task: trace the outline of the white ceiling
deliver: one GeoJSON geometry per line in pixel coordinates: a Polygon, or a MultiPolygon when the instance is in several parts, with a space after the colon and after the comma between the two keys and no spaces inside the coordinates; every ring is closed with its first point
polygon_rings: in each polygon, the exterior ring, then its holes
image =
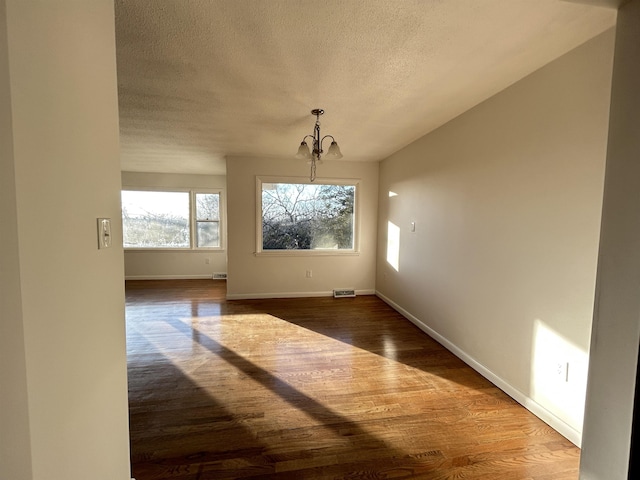
{"type": "Polygon", "coordinates": [[[615,9],[553,0],[116,0],[116,31],[122,161],[124,171],[224,174],[227,161],[239,156],[292,158],[303,136],[311,133],[315,119],[309,110],[323,107],[322,134],[334,134],[347,161],[379,161],[615,24],[615,9]]]}

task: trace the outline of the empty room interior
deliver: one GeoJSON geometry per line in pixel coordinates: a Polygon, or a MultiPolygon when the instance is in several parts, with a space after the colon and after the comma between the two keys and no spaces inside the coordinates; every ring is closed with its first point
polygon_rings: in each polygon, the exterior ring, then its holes
{"type": "Polygon", "coordinates": [[[464,478],[621,480],[640,477],[634,419],[640,326],[640,134],[640,0],[267,1],[251,0],[0,0],[0,314],[0,478],[4,480],[204,480],[218,478],[464,478]]]}

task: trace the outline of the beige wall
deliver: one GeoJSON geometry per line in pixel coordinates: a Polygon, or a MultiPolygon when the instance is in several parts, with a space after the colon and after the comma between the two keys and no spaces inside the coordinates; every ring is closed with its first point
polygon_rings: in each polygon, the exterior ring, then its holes
{"type": "Polygon", "coordinates": [[[609,137],[597,283],[597,301],[594,313],[588,388],[580,478],[586,480],[627,480],[640,332],[640,297],[638,289],[640,266],[640,138],[638,129],[640,118],[640,0],[633,0],[619,10],[614,64],[609,137]]]}
{"type": "Polygon", "coordinates": [[[566,55],[414,143],[381,163],[377,284],[380,295],[505,390],[576,443],[580,442],[594,291],[607,130],[614,31],[609,31],[566,55]],[[394,251],[393,231],[399,232],[399,248],[394,251]],[[569,361],[569,382],[565,382],[563,370],[569,361]],[[415,221],[415,234],[410,231],[410,223],[415,221]]]}
{"type": "MultiPolygon", "coordinates": [[[[130,279],[211,278],[214,273],[227,273],[226,247],[220,250],[200,251],[177,251],[129,250],[124,252],[125,264],[125,278],[130,279]]],[[[123,172],[122,177],[123,188],[194,189],[222,189],[222,231],[226,233],[225,213],[226,191],[226,177],[211,175],[189,175],[123,172]]]]}
{"type": "Polygon", "coordinates": [[[350,256],[305,256],[281,257],[255,256],[256,246],[256,176],[280,176],[308,178],[309,168],[306,162],[298,160],[277,160],[233,157],[227,161],[228,207],[228,275],[227,286],[229,298],[272,297],[329,295],[334,288],[354,288],[360,293],[373,293],[375,286],[375,248],[378,172],[378,164],[341,161],[328,161],[318,167],[318,180],[335,178],[360,180],[359,202],[360,206],[360,254],[350,256]],[[306,270],[312,270],[312,278],[305,278],[306,270]]]}
{"type": "Polygon", "coordinates": [[[0,9],[7,12],[0,33],[7,38],[0,40],[0,106],[2,157],[2,274],[1,399],[0,477],[4,479],[69,480],[125,480],[130,478],[129,469],[126,362],[124,324],[123,257],[118,219],[120,214],[120,183],[113,1],[67,2],[0,0],[0,9]],[[115,220],[113,232],[116,242],[111,249],[97,250],[97,217],[109,217],[115,220]]]}

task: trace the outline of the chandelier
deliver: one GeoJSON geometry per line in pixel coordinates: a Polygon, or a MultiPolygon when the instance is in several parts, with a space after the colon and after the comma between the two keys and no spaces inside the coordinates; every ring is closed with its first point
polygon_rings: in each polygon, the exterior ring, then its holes
{"type": "Polygon", "coordinates": [[[331,143],[325,157],[333,159],[339,159],[343,157],[341,153],[338,145],[333,136],[329,135],[321,136],[319,118],[325,111],[321,109],[312,109],[311,114],[316,116],[316,120],[313,135],[306,135],[300,145],[296,154],[296,158],[308,160],[311,166],[310,181],[313,182],[316,178],[316,165],[322,163],[321,157],[323,153],[322,144],[326,138],[331,138],[331,143]],[[313,139],[313,150],[311,151],[306,141],[307,137],[313,139]]]}

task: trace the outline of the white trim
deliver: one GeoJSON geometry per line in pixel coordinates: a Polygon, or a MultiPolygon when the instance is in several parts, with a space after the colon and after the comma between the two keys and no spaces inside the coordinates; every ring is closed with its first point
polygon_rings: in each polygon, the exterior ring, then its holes
{"type": "Polygon", "coordinates": [[[225,249],[218,247],[205,247],[193,248],[193,249],[185,247],[183,248],[165,248],[137,247],[122,247],[125,253],[135,252],[168,253],[172,254],[179,253],[216,253],[225,252],[225,249]]]}
{"type": "Polygon", "coordinates": [[[263,250],[258,252],[254,252],[254,256],[259,257],[293,257],[300,256],[304,257],[313,256],[360,256],[360,252],[352,250],[324,249],[316,249],[312,250],[263,250]]]}
{"type": "MultiPolygon", "coordinates": [[[[288,292],[266,293],[229,294],[227,294],[226,299],[231,300],[258,299],[292,298],[324,297],[333,297],[333,290],[329,291],[311,292],[288,292]]],[[[363,290],[356,290],[356,296],[365,295],[374,295],[377,293],[372,289],[365,289],[363,290]]]]}
{"type": "Polygon", "coordinates": [[[141,275],[125,276],[125,280],[168,280],[191,279],[208,279],[212,280],[213,273],[209,274],[187,275],[141,275]]]}
{"type": "Polygon", "coordinates": [[[376,295],[382,300],[402,315],[464,362],[531,412],[577,446],[581,447],[582,433],[571,426],[559,418],[554,414],[494,373],[443,336],[424,323],[419,319],[378,291],[376,291],[376,295]]]}
{"type": "Polygon", "coordinates": [[[223,189],[202,189],[194,188],[190,190],[190,198],[191,206],[190,210],[191,218],[190,224],[191,228],[191,248],[195,251],[224,251],[226,248],[226,225],[225,214],[226,210],[225,201],[225,197],[223,189]],[[196,194],[218,194],[218,222],[219,247],[200,247],[196,245],[197,241],[197,226],[198,220],[197,215],[196,194]]]}

